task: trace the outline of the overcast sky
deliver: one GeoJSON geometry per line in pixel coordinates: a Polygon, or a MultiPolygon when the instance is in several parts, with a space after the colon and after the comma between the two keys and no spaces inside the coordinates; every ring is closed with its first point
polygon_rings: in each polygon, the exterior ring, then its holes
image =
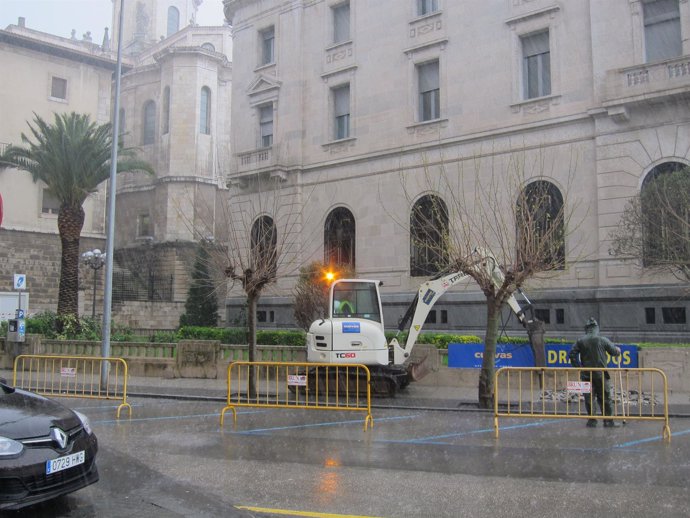
{"type": "MultiPolygon", "coordinates": [[[[103,37],[103,27],[110,27],[112,22],[112,0],[0,0],[0,28],[4,29],[11,24],[17,24],[18,17],[23,16],[26,20],[26,27],[64,37],[70,37],[72,29],[76,30],[77,38],[81,39],[84,33],[91,31],[93,42],[101,44],[103,37]]],[[[224,21],[222,6],[222,0],[204,0],[197,14],[197,24],[202,25],[222,25],[224,21]]]]}

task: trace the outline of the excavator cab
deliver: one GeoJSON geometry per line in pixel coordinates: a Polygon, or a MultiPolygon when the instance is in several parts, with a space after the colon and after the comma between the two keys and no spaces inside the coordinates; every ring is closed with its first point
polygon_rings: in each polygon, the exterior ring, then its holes
{"type": "Polygon", "coordinates": [[[360,318],[382,323],[381,306],[376,281],[342,280],[334,283],[331,288],[331,318],[360,318]]]}
{"type": "Polygon", "coordinates": [[[309,362],[346,363],[373,365],[388,365],[388,347],[385,337],[379,288],[379,281],[358,279],[340,279],[332,284],[330,294],[330,311],[329,318],[317,320],[311,325],[307,338],[307,358],[309,362]]]}

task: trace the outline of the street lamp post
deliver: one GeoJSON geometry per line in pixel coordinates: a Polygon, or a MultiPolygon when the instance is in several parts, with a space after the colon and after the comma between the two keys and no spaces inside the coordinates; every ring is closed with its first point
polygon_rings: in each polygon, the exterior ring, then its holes
{"type": "Polygon", "coordinates": [[[83,263],[93,269],[94,274],[93,287],[92,316],[93,319],[95,319],[97,276],[97,271],[105,265],[107,253],[102,253],[99,249],[95,249],[91,251],[84,252],[81,256],[83,263]]]}

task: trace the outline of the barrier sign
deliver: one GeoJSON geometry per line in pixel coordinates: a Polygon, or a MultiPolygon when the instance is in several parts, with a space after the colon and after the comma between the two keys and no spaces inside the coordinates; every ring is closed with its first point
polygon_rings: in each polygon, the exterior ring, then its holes
{"type": "MultiPolygon", "coordinates": [[[[451,343],[448,347],[448,367],[455,368],[481,368],[483,357],[484,347],[483,343],[451,343]]],[[[531,346],[527,344],[497,344],[496,349],[495,367],[535,367],[535,361],[531,346]]],[[[546,367],[571,367],[568,356],[573,344],[545,344],[546,367]]],[[[607,367],[612,368],[620,367],[629,368],[638,368],[638,355],[637,346],[631,345],[617,345],[621,348],[622,356],[610,357],[607,367]]]]}
{"type": "Polygon", "coordinates": [[[77,373],[76,374],[77,369],[72,367],[63,367],[60,369],[60,373],[62,377],[66,377],[75,378],[77,373]]]}
{"type": "Polygon", "coordinates": [[[307,386],[307,376],[305,375],[288,375],[287,377],[289,386],[307,386]]]}
{"type": "Polygon", "coordinates": [[[567,381],[566,389],[568,393],[587,394],[591,393],[591,382],[585,381],[567,381]]]}

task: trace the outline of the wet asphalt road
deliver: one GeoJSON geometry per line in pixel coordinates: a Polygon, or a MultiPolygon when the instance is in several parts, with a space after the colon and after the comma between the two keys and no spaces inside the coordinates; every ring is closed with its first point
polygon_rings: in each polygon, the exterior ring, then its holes
{"type": "MultiPolygon", "coordinates": [[[[292,516],[440,517],[567,517],[574,516],[690,517],[690,419],[671,419],[672,442],[662,442],[660,422],[632,422],[620,429],[584,428],[584,420],[502,419],[500,439],[494,439],[492,415],[487,413],[396,408],[374,408],[374,428],[364,432],[362,413],[267,409],[240,409],[235,427],[229,413],[222,429],[218,422],[223,403],[163,399],[133,398],[133,417],[115,420],[115,407],[110,401],[60,400],[88,415],[100,441],[99,483],[56,501],[30,509],[30,516],[65,517],[284,516],[286,511],[298,512],[292,516]]],[[[28,516],[24,513],[8,513],[2,516],[28,516]]]]}

